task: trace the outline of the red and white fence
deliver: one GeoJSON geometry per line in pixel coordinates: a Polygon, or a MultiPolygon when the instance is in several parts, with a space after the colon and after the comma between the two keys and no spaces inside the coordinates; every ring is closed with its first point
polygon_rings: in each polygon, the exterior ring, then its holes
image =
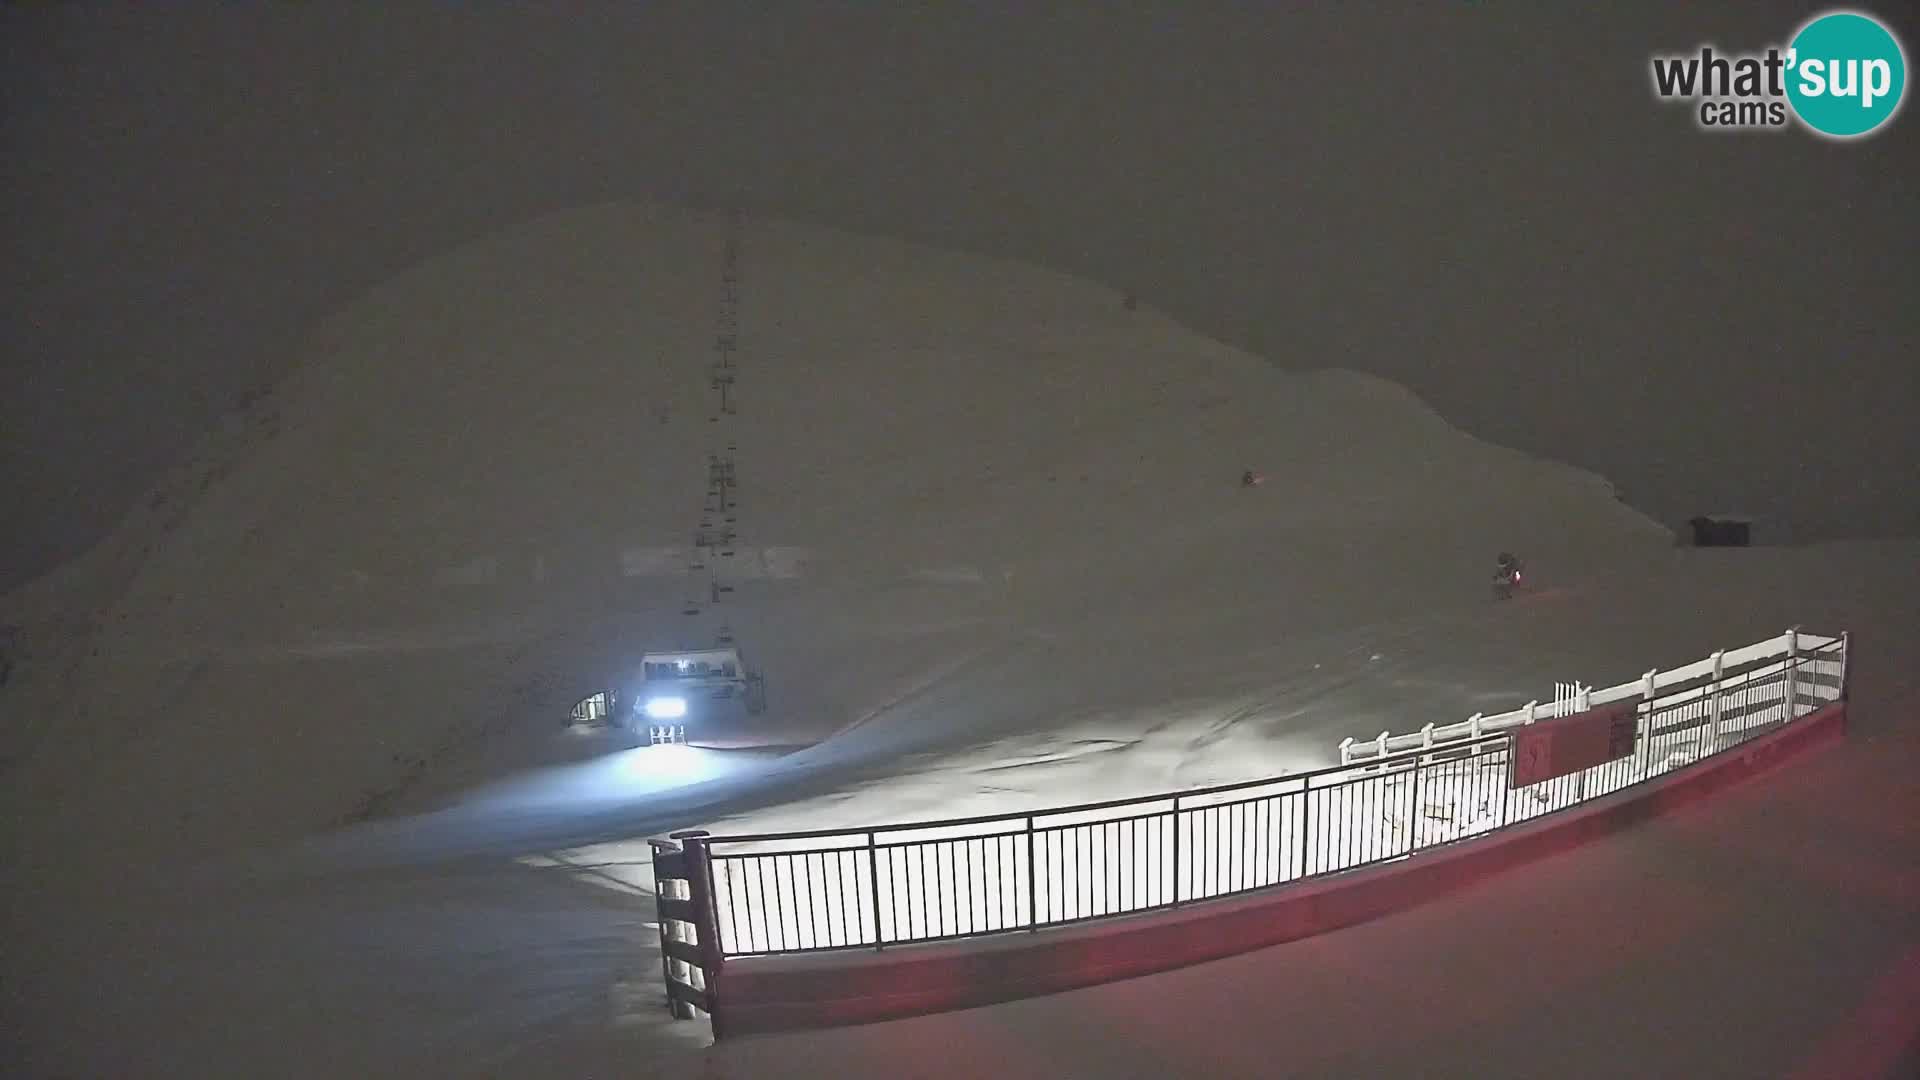
{"type": "Polygon", "coordinates": [[[1796,657],[1811,657],[1807,671],[1815,680],[1842,680],[1845,670],[1845,635],[1835,637],[1804,633],[1795,628],[1775,637],[1736,649],[1717,651],[1705,659],[1666,671],[1652,670],[1636,680],[1600,689],[1565,683],[1558,684],[1554,702],[1531,701],[1515,710],[1491,715],[1478,714],[1451,725],[1429,724],[1418,731],[1397,735],[1384,731],[1371,740],[1344,739],[1339,746],[1342,765],[1383,758],[1402,751],[1433,748],[1474,739],[1613,702],[1637,698],[1648,701],[1676,691],[1697,697],[1715,697],[1715,685],[1734,678],[1747,679],[1788,671],[1796,657]]]}
{"type": "Polygon", "coordinates": [[[856,829],[727,836],[676,834],[686,849],[659,841],[655,859],[680,879],[671,916],[668,982],[679,1006],[706,1009],[713,976],[728,957],[858,949],[1042,929],[1268,889],[1399,859],[1546,815],[1681,769],[1807,716],[1845,695],[1847,638],[1793,632],[1603,690],[1574,684],[1562,700],[1410,734],[1342,744],[1343,765],[1284,777],[1036,812],[856,829]],[[1567,758],[1558,770],[1534,770],[1538,738],[1593,718],[1604,721],[1593,765],[1567,758]]]}

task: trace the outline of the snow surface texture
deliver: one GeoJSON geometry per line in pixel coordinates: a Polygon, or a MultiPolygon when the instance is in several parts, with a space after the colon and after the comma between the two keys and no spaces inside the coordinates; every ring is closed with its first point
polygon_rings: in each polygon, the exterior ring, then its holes
{"type": "MultiPolygon", "coordinates": [[[[774,688],[771,726],[809,743],[973,657],[962,711],[923,699],[915,725],[949,741],[1051,729],[1112,710],[1258,695],[1276,686],[1276,645],[1483,601],[1485,567],[1496,548],[1524,550],[1545,575],[1608,551],[1663,548],[1668,535],[1609,497],[1600,479],[1488,446],[1453,432],[1399,388],[1358,374],[1291,375],[1121,304],[1119,296],[1038,270],[784,224],[761,224],[745,236],[737,452],[743,548],[810,551],[795,579],[742,578],[724,612],[774,688]],[[1262,489],[1236,486],[1249,465],[1269,474],[1262,489]]],[[[546,736],[574,698],[617,676],[640,648],[710,641],[713,621],[683,617],[683,562],[665,557],[644,577],[623,574],[623,552],[686,550],[699,521],[711,411],[707,375],[725,224],[673,212],[609,206],[543,220],[458,251],[396,279],[321,328],[303,369],[208,453],[193,483],[154,494],[152,511],[23,599],[43,603],[6,619],[32,628],[57,615],[86,629],[27,659],[7,697],[11,786],[61,820],[63,835],[196,850],[223,848],[343,820],[484,732],[528,725],[546,736]]],[[[1275,727],[1271,707],[1228,727],[1275,727]]]]}
{"type": "MultiPolygon", "coordinates": [[[[700,1038],[661,1009],[642,838],[689,825],[833,827],[1004,810],[1263,776],[1332,762],[1338,739],[1513,707],[1562,677],[1603,684],[1793,624],[1838,630],[1857,612],[1829,557],[1785,552],[1711,563],[1614,499],[1603,479],[1481,443],[1448,427],[1398,386],[1339,370],[1291,376],[1081,282],[1022,266],[786,223],[749,222],[743,235],[737,416],[713,420],[709,382],[725,218],[620,204],[546,218],[445,255],[393,280],[320,328],[297,374],[234,418],[102,546],[4,601],[12,670],[0,697],[7,865],[33,886],[9,896],[9,1014],[30,1067],[95,1074],[308,1075],[570,1071],[566,1046],[618,1047],[612,1061],[680,1052],[700,1038]],[[661,756],[558,723],[575,699],[625,676],[642,649],[702,645],[724,623],[768,674],[770,705],[754,749],[661,756]],[[686,566],[716,440],[736,443],[739,533],[732,593],[688,617],[686,566]],[[1535,591],[1511,606],[1489,605],[1485,576],[1500,549],[1526,555],[1535,591]]],[[[1858,564],[1898,566],[1908,547],[1850,547],[1858,564]]]]}

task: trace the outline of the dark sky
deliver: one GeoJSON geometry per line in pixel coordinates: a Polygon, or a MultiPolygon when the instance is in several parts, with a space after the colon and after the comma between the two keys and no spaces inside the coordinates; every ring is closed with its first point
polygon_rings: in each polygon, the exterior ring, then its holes
{"type": "MultiPolygon", "coordinates": [[[[1920,119],[1910,104],[1891,129],[1862,144],[1827,143],[1799,132],[1713,137],[1650,96],[1648,54],[1777,44],[1819,6],[1752,1],[1576,5],[1430,0],[1396,5],[1108,4],[803,4],[567,5],[568,13],[498,5],[48,6],[0,11],[0,201],[5,210],[0,588],[84,548],[241,393],[282,376],[306,330],[383,279],[436,252],[541,213],[617,197],[719,200],[737,189],[756,210],[1034,261],[1127,288],[1193,326],[1292,366],[1352,366],[1402,381],[1476,435],[1607,472],[1631,500],[1670,522],[1704,510],[1748,510],[1777,538],[1920,533],[1920,274],[1914,249],[1920,119]]],[[[1907,4],[1870,9],[1892,20],[1914,57],[1920,24],[1907,4]]]]}

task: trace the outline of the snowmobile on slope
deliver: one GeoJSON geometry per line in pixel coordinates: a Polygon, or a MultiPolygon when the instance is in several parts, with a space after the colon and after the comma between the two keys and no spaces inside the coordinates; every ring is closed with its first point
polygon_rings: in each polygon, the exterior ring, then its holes
{"type": "Polygon", "coordinates": [[[1523,567],[1520,560],[1511,553],[1501,552],[1497,558],[1496,567],[1492,580],[1493,597],[1497,600],[1505,600],[1511,598],[1515,590],[1520,587],[1524,579],[1523,567]]]}

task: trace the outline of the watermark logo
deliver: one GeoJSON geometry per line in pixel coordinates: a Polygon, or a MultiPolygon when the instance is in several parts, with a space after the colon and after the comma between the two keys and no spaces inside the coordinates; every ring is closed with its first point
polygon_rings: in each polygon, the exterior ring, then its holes
{"type": "Polygon", "coordinates": [[[1798,76],[1787,81],[1787,96],[1800,120],[1818,133],[1835,138],[1853,138],[1879,129],[1896,114],[1904,97],[1906,67],[1902,48],[1889,29],[1873,18],[1853,12],[1833,12],[1814,19],[1800,30],[1789,49],[1788,66],[1798,76]]]}
{"type": "Polygon", "coordinates": [[[1799,28],[1786,47],[1771,46],[1762,52],[1726,54],[1705,45],[1695,54],[1652,57],[1652,86],[1659,99],[1695,102],[1695,122],[1706,131],[1783,129],[1794,119],[1814,134],[1833,139],[1852,139],[1882,129],[1900,110],[1906,86],[1906,66],[1902,46],[1890,30],[1874,17],[1852,11],[1833,11],[1817,16],[1799,28]]]}

